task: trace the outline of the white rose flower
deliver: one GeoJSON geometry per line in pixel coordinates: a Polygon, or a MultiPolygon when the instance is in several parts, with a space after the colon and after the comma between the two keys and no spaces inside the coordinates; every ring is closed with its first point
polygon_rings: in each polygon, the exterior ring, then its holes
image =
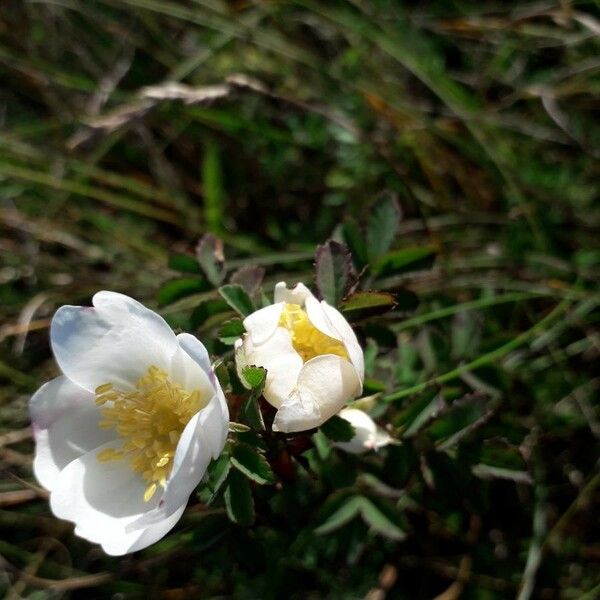
{"type": "Polygon", "coordinates": [[[371,450],[376,450],[392,442],[392,438],[382,429],[378,427],[368,414],[361,410],[354,408],[346,408],[340,411],[339,416],[350,423],[355,428],[355,435],[349,442],[335,442],[333,445],[349,453],[356,454],[361,454],[371,450]]]}
{"type": "Polygon", "coordinates": [[[264,367],[267,371],[264,393],[265,399],[278,409],[273,424],[273,431],[296,432],[317,427],[334,415],[350,400],[361,394],[364,377],[363,352],[352,329],[344,317],[334,308],[324,301],[319,302],[302,282],[289,290],[283,281],[275,286],[274,303],[249,315],[243,322],[247,333],[236,342],[236,362],[239,375],[243,383],[242,369],[248,365],[264,367]]]}
{"type": "Polygon", "coordinates": [[[121,555],[145,548],[163,537],[181,517],[190,494],[201,480],[210,461],[221,454],[228,432],[228,410],[222,390],[212,370],[206,348],[193,336],[185,333],[176,335],[161,317],[128,296],[102,290],[93,297],[93,307],[62,306],[52,320],[50,336],[53,353],[63,374],[42,386],[30,400],[30,412],[36,443],[34,473],[41,484],[50,491],[50,506],[55,516],[74,522],[76,534],[92,542],[99,543],[108,555],[121,555]]]}

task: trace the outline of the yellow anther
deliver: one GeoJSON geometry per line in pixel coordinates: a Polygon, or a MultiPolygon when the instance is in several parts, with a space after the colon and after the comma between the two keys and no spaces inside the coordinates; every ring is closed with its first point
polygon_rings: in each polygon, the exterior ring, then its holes
{"type": "Polygon", "coordinates": [[[291,333],[292,345],[305,362],[317,356],[325,354],[333,354],[348,359],[348,355],[343,343],[319,331],[309,320],[306,312],[297,304],[286,303],[283,310],[280,318],[279,325],[286,328],[291,333]]]}
{"type": "Polygon", "coordinates": [[[100,462],[106,462],[112,460],[113,458],[114,449],[112,448],[108,448],[103,450],[98,453],[97,458],[100,462]]]}
{"type": "Polygon", "coordinates": [[[97,405],[103,405],[108,401],[114,401],[119,399],[119,396],[117,392],[109,391],[108,393],[104,393],[100,395],[98,395],[95,401],[97,405]]]}
{"type": "Polygon", "coordinates": [[[172,381],[167,373],[152,365],[143,376],[139,378],[133,391],[121,391],[110,382],[96,387],[96,404],[103,405],[101,412],[104,419],[98,423],[101,429],[115,429],[122,440],[121,447],[103,449],[97,456],[98,460],[104,462],[127,458],[132,469],[141,475],[148,484],[144,494],[144,500],[149,501],[154,495],[159,485],[164,486],[172,468],[172,461],[181,433],[193,415],[205,406],[199,390],[188,391],[172,381]]]}
{"type": "Polygon", "coordinates": [[[157,489],[157,484],[155,483],[151,483],[146,489],[144,495],[144,501],[147,502],[153,497],[157,489]]]}
{"type": "Polygon", "coordinates": [[[112,383],[106,383],[99,386],[95,389],[95,394],[98,395],[102,394],[111,390],[113,386],[112,383]]]}

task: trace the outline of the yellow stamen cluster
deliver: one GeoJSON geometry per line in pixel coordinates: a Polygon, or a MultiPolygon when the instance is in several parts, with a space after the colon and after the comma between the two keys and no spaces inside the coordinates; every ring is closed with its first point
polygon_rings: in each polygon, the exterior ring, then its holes
{"type": "Polygon", "coordinates": [[[144,496],[144,501],[149,501],[160,485],[164,486],[172,468],[172,462],[180,436],[192,416],[203,407],[199,389],[189,392],[170,380],[169,375],[155,366],[151,366],[145,374],[137,381],[134,389],[130,391],[122,391],[109,382],[96,388],[96,404],[104,407],[101,412],[104,418],[98,425],[103,429],[114,428],[123,440],[121,447],[103,449],[96,457],[103,462],[114,460],[128,459],[134,471],[141,474],[148,484],[144,496]]]}
{"type": "Polygon", "coordinates": [[[342,342],[328,336],[317,329],[309,320],[306,312],[297,304],[286,303],[283,310],[280,318],[279,325],[288,329],[291,335],[293,347],[300,355],[305,362],[317,356],[328,354],[333,354],[348,359],[348,354],[342,342]]]}

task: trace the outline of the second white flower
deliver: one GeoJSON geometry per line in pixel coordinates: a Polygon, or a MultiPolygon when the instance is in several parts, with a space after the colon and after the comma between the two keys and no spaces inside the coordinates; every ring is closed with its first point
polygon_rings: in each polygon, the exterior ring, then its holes
{"type": "Polygon", "coordinates": [[[268,372],[263,397],[278,409],[273,424],[274,431],[297,432],[317,427],[336,414],[351,399],[361,394],[364,377],[364,365],[363,352],[351,327],[341,313],[324,301],[319,302],[301,282],[289,290],[283,281],[275,286],[274,303],[249,315],[243,322],[247,332],[236,344],[236,362],[239,375],[244,383],[242,369],[248,365],[264,367],[268,372]]]}

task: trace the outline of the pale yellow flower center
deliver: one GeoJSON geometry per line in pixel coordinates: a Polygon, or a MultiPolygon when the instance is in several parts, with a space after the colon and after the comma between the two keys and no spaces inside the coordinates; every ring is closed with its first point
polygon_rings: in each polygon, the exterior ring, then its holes
{"type": "Polygon", "coordinates": [[[150,366],[146,373],[137,381],[133,390],[123,391],[117,388],[111,383],[100,385],[96,390],[96,404],[104,407],[101,411],[104,418],[98,425],[103,429],[114,428],[123,441],[120,447],[107,448],[98,453],[97,459],[103,462],[124,459],[128,459],[133,470],[141,475],[148,484],[144,496],[144,501],[149,501],[156,491],[159,485],[164,486],[172,468],[173,459],[180,436],[191,417],[204,406],[199,389],[188,392],[172,381],[167,373],[154,366],[150,366]]]}
{"type": "Polygon", "coordinates": [[[328,336],[317,329],[309,320],[306,312],[297,304],[285,303],[279,322],[279,325],[286,328],[291,334],[292,345],[305,362],[317,356],[328,354],[333,354],[348,359],[349,357],[344,345],[340,341],[328,336]]]}

